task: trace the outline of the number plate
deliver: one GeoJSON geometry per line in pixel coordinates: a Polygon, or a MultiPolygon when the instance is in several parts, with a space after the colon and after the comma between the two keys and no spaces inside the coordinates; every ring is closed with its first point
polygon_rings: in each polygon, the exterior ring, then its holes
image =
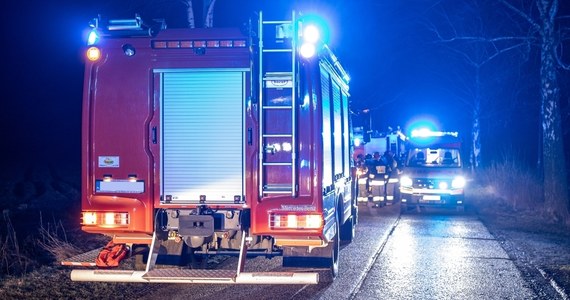
{"type": "Polygon", "coordinates": [[[423,198],[423,200],[428,201],[437,201],[441,200],[441,196],[437,195],[424,195],[423,198]]]}

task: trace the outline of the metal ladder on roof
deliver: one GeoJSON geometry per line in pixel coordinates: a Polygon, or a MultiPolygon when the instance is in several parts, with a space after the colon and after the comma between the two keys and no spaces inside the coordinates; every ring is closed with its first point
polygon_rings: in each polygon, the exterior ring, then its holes
{"type": "Polygon", "coordinates": [[[288,194],[295,197],[297,191],[296,146],[296,86],[295,79],[297,71],[296,62],[296,15],[293,11],[289,20],[265,20],[262,11],[259,15],[258,31],[259,37],[259,97],[260,109],[259,122],[260,126],[259,135],[259,162],[260,174],[259,195],[263,197],[269,194],[288,194]]]}

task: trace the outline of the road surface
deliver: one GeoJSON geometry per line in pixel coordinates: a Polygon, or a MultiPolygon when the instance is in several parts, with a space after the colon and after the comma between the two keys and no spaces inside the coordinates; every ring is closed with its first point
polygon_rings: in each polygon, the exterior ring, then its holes
{"type": "MultiPolygon", "coordinates": [[[[536,297],[505,252],[475,215],[450,212],[430,211],[400,215],[398,205],[379,208],[360,207],[359,222],[354,242],[342,248],[340,262],[340,275],[334,282],[315,285],[181,285],[171,284],[163,285],[142,299],[229,299],[347,299],[531,299],[536,297]]],[[[246,271],[281,271],[281,259],[254,258],[246,263],[246,271]]],[[[220,264],[220,268],[235,268],[236,259],[230,258],[220,264]]]]}

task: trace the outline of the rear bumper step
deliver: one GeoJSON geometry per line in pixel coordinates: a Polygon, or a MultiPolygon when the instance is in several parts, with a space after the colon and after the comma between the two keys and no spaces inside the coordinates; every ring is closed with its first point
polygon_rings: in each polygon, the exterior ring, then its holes
{"type": "Polygon", "coordinates": [[[69,258],[62,261],[61,260],[61,265],[66,266],[73,266],[92,267],[96,267],[96,265],[95,261],[100,252],[101,252],[102,248],[98,248],[100,249],[95,249],[69,258]]]}
{"type": "Polygon", "coordinates": [[[231,284],[318,284],[318,272],[242,272],[238,274],[232,270],[199,270],[177,269],[155,269],[148,272],[142,271],[118,270],[72,270],[71,275],[71,281],[87,281],[145,283],[208,283],[231,284]]]}

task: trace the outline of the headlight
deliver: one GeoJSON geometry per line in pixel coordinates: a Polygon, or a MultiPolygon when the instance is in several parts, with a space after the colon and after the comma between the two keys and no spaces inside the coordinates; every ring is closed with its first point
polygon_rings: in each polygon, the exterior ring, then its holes
{"type": "Polygon", "coordinates": [[[465,187],[466,181],[464,177],[460,176],[456,177],[455,177],[452,182],[452,188],[458,189],[463,188],[465,187]]]}
{"type": "Polygon", "coordinates": [[[411,178],[407,176],[402,176],[400,179],[400,185],[404,187],[412,187],[412,185],[413,183],[411,178]]]}
{"type": "Polygon", "coordinates": [[[441,181],[439,184],[439,189],[445,190],[448,189],[448,183],[445,181],[441,181]]]}

